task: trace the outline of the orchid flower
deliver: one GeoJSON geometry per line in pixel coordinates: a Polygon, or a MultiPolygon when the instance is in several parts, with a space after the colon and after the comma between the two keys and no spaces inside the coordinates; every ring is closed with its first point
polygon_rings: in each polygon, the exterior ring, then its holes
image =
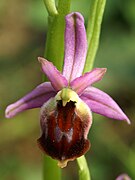
{"type": "Polygon", "coordinates": [[[115,179],[118,180],[131,180],[131,178],[126,174],[122,174],[120,175],[115,179]]]}
{"type": "Polygon", "coordinates": [[[45,82],[36,87],[34,90],[16,102],[8,106],[6,110],[6,117],[11,118],[19,113],[28,109],[37,108],[41,108],[40,120],[42,133],[41,137],[38,140],[39,147],[47,154],[53,158],[59,161],[58,165],[61,167],[65,167],[67,164],[67,162],[75,159],[81,156],[87,152],[90,146],[90,142],[87,138],[88,133],[92,123],[92,112],[111,118],[121,120],[126,120],[130,125],[130,121],[128,118],[112,98],[104,92],[92,86],[95,83],[101,80],[106,72],[106,68],[96,68],[91,71],[86,73],[82,75],[85,63],[87,51],[87,42],[85,28],[84,24],[84,20],[81,14],[77,12],[70,14],[66,16],[65,40],[65,46],[64,63],[62,75],[53,64],[44,58],[40,57],[38,59],[41,64],[43,73],[46,75],[50,82],[45,82]]]}

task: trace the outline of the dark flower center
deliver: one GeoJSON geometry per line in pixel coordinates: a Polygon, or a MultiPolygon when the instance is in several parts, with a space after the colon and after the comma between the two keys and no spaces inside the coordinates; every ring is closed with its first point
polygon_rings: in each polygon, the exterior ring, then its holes
{"type": "Polygon", "coordinates": [[[47,154],[51,156],[51,157],[60,161],[68,160],[69,159],[71,160],[76,158],[84,154],[89,150],[90,144],[88,140],[84,138],[84,134],[86,126],[87,126],[80,118],[77,114],[75,110],[76,109],[75,102],[70,101],[65,105],[67,106],[62,106],[62,102],[61,100],[57,102],[57,106],[56,109],[48,114],[48,113],[44,111],[41,117],[42,125],[42,135],[38,140],[39,145],[42,150],[47,154]]]}

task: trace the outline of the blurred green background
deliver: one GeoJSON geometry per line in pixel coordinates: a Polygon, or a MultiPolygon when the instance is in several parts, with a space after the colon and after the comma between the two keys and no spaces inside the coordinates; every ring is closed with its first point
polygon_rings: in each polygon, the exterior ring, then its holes
{"type": "MultiPolygon", "coordinates": [[[[42,0],[19,0],[9,1],[1,0],[0,3],[0,180],[42,180],[42,163],[43,155],[37,146],[36,139],[40,136],[39,115],[39,109],[27,111],[12,119],[4,119],[4,110],[7,105],[15,101],[30,91],[42,82],[42,75],[39,64],[37,61],[37,56],[43,56],[44,52],[44,48],[47,30],[47,13],[42,0]]],[[[93,125],[90,131],[89,136],[92,145],[90,150],[86,155],[93,180],[114,180],[120,173],[127,173],[133,179],[135,179],[135,109],[135,23],[135,0],[107,0],[107,5],[105,11],[99,48],[95,63],[95,67],[107,67],[108,71],[104,79],[97,86],[112,96],[132,121],[131,127],[124,122],[113,120],[94,114],[93,121],[93,125]]],[[[85,17],[86,23],[88,18],[89,8],[89,0],[83,0],[79,2],[78,0],[72,0],[72,11],[80,11],[85,17]]],[[[67,167],[62,172],[63,180],[69,180],[67,179],[77,180],[77,167],[76,162],[70,162],[67,167]]]]}

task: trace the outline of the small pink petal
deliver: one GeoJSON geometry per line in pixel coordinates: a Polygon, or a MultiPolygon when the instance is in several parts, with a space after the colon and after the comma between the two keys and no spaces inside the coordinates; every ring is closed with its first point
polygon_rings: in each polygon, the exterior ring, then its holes
{"type": "Polygon", "coordinates": [[[89,86],[96,82],[100,81],[103,77],[106,71],[106,68],[96,68],[91,71],[86,73],[82,76],[73,80],[70,84],[70,87],[79,94],[80,94],[89,86]]]}
{"type": "Polygon", "coordinates": [[[46,101],[52,97],[54,97],[56,93],[52,86],[50,82],[47,82],[43,83],[38,86],[32,91],[28,94],[16,102],[10,105],[6,108],[5,114],[6,118],[11,118],[13,117],[19,113],[25,110],[35,108],[41,107],[46,101]]]}
{"type": "Polygon", "coordinates": [[[68,82],[64,76],[60,73],[52,63],[41,57],[38,57],[39,62],[42,64],[42,69],[43,71],[50,81],[55,90],[58,91],[67,86],[68,86],[68,82]]]}
{"type": "Polygon", "coordinates": [[[123,120],[127,121],[128,124],[130,124],[130,120],[128,118],[117,104],[109,95],[102,91],[94,87],[88,87],[83,93],[80,97],[89,107],[92,111],[98,114],[100,114],[107,117],[119,120],[123,120]]]}
{"type": "Polygon", "coordinates": [[[122,174],[120,175],[115,179],[118,180],[131,180],[131,178],[126,174],[122,174]]]}
{"type": "Polygon", "coordinates": [[[76,12],[74,13],[72,13],[66,16],[66,20],[65,39],[65,54],[63,71],[63,75],[70,81],[76,78],[77,77],[81,76],[81,74],[82,74],[85,62],[87,50],[87,44],[86,33],[85,29],[83,16],[80,13],[76,12]]]}

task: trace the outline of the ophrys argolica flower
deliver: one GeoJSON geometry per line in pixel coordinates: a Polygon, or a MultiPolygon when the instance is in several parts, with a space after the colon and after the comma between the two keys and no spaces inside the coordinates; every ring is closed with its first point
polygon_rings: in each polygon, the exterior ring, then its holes
{"type": "Polygon", "coordinates": [[[106,68],[96,68],[91,71],[86,73],[82,75],[85,63],[87,50],[87,45],[86,34],[84,24],[84,20],[81,14],[76,12],[77,13],[72,13],[66,16],[65,43],[65,53],[63,70],[62,75],[52,63],[43,58],[39,57],[38,59],[42,66],[43,71],[50,81],[42,83],[31,92],[16,102],[8,106],[6,110],[6,117],[10,118],[23,111],[28,109],[37,108],[41,107],[41,113],[40,118],[42,134],[38,141],[39,146],[45,153],[49,155],[53,158],[59,160],[59,167],[65,167],[68,161],[73,160],[78,157],[79,157],[87,152],[90,146],[89,140],[87,138],[88,133],[92,123],[92,116],[91,112],[94,112],[103,115],[107,117],[116,119],[120,120],[124,120],[130,123],[129,119],[127,117],[120,108],[109,95],[94,87],[92,87],[92,84],[101,80],[106,71],[106,68]]]}

